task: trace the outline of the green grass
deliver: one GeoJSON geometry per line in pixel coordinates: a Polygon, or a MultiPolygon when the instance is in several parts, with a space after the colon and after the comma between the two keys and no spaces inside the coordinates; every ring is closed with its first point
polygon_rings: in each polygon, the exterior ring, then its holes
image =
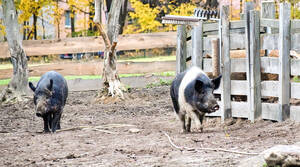
{"type": "Polygon", "coordinates": [[[173,80],[170,80],[160,79],[160,81],[155,83],[151,83],[146,85],[146,88],[151,88],[161,86],[166,86],[171,85],[172,81],[173,80]]]}
{"type": "Polygon", "coordinates": [[[299,76],[294,76],[293,79],[294,82],[300,82],[300,80],[299,76]]]}
{"type": "MultiPolygon", "coordinates": [[[[96,79],[100,79],[103,77],[99,75],[84,75],[82,76],[64,76],[66,80],[82,79],[87,80],[96,79]]],[[[175,72],[171,71],[167,71],[169,72],[155,73],[152,74],[155,76],[175,76],[175,72]]],[[[127,77],[134,77],[143,76],[146,74],[120,74],[118,75],[122,78],[127,77]]],[[[8,85],[8,84],[10,81],[10,79],[2,79],[4,80],[0,80],[0,85],[8,85]]],[[[34,82],[39,81],[40,77],[29,77],[29,81],[34,82]]]]}
{"type": "Polygon", "coordinates": [[[176,60],[176,56],[159,56],[155,57],[141,57],[135,58],[121,59],[117,61],[120,62],[129,62],[127,61],[134,62],[148,62],[163,61],[174,61],[176,60]]]}

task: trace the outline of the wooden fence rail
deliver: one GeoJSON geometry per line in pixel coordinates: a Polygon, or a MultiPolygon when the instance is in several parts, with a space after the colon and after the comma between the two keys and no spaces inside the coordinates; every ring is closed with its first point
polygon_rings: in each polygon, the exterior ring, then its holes
{"type": "MultiPolygon", "coordinates": [[[[29,56],[38,56],[56,54],[64,54],[83,53],[96,52],[103,51],[105,46],[101,37],[80,37],[76,38],[72,38],[49,40],[31,40],[23,41],[23,46],[28,57],[29,56]]],[[[134,34],[126,35],[120,35],[118,41],[117,50],[137,50],[142,49],[165,48],[176,47],[176,32],[169,32],[167,33],[163,32],[161,33],[134,34]]],[[[8,51],[8,47],[6,42],[0,42],[0,58],[6,58],[10,57],[8,51]]]]}
{"type": "MultiPolygon", "coordinates": [[[[247,118],[253,122],[257,119],[266,119],[280,121],[291,119],[300,122],[300,106],[291,106],[290,99],[300,99],[300,83],[291,81],[290,76],[300,76],[300,59],[290,58],[290,51],[295,50],[300,52],[300,20],[290,20],[290,14],[291,8],[289,3],[280,3],[279,19],[275,19],[274,2],[262,2],[262,12],[256,11],[252,2],[245,2],[244,20],[238,21],[229,21],[228,17],[229,13],[228,6],[222,6],[220,20],[215,22],[203,22],[193,27],[192,40],[192,45],[186,45],[193,48],[187,50],[192,50],[192,64],[200,67],[206,72],[213,72],[212,59],[204,57],[198,57],[212,52],[212,40],[215,40],[216,34],[219,39],[220,57],[220,70],[223,76],[221,87],[214,92],[221,95],[221,100],[219,103],[222,108],[218,111],[207,116],[220,116],[223,120],[230,117],[238,117],[247,118]],[[239,50],[246,49],[246,58],[230,58],[230,50],[239,50]],[[261,81],[261,73],[278,74],[279,81],[267,80],[261,81]],[[260,50],[266,50],[266,56],[272,50],[279,50],[279,57],[274,57],[260,56],[260,50]],[[231,76],[233,72],[242,73],[246,73],[246,80],[231,80],[231,76]],[[247,101],[234,101],[231,95],[247,96],[247,101]],[[261,100],[271,97],[277,99],[271,104],[261,100]]],[[[182,56],[179,52],[177,56],[178,65],[185,67],[186,59],[181,58],[182,56]]],[[[186,46],[183,44],[177,47],[186,46]]],[[[182,50],[182,48],[177,48],[177,50],[182,50]]]]}

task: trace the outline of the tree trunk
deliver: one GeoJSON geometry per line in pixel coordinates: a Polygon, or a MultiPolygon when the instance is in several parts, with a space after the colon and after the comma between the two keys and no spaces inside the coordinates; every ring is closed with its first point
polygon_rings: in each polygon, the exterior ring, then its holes
{"type": "Polygon", "coordinates": [[[35,14],[33,14],[33,35],[34,33],[33,39],[36,40],[37,40],[37,15],[35,14]]]}
{"type": "Polygon", "coordinates": [[[71,12],[72,13],[71,16],[71,36],[74,37],[75,35],[75,13],[72,9],[71,12]]]}
{"type": "Polygon", "coordinates": [[[42,30],[43,36],[42,34],[42,39],[46,39],[45,32],[45,25],[44,21],[43,10],[42,12],[42,16],[41,14],[42,20],[42,30]]]}
{"type": "Polygon", "coordinates": [[[93,23],[92,23],[95,13],[92,9],[92,8],[94,5],[94,3],[90,2],[89,5],[89,26],[88,30],[91,31],[95,31],[95,27],[93,23]]]}
{"type": "Polygon", "coordinates": [[[122,5],[120,17],[119,21],[120,25],[120,32],[118,33],[122,34],[123,32],[123,28],[125,25],[127,14],[127,12],[128,0],[122,0],[122,5]]]}
{"type": "Polygon", "coordinates": [[[104,41],[106,48],[104,54],[104,60],[103,77],[104,89],[106,93],[107,91],[107,96],[117,96],[123,98],[123,94],[121,88],[121,84],[120,79],[118,75],[116,63],[116,51],[117,39],[119,32],[119,19],[121,8],[122,3],[119,3],[119,0],[113,0],[111,4],[108,19],[107,31],[105,31],[101,23],[100,17],[101,7],[101,1],[99,0],[95,0],[95,14],[94,21],[99,29],[102,37],[104,41]]]}
{"type": "Polygon", "coordinates": [[[28,73],[27,60],[26,55],[22,47],[22,37],[19,30],[18,18],[13,0],[2,0],[3,14],[4,18],[4,22],[8,44],[10,52],[11,57],[11,61],[13,65],[13,75],[9,84],[7,88],[1,93],[0,98],[0,102],[7,101],[9,101],[15,98],[17,98],[17,100],[22,100],[22,95],[26,95],[27,91],[28,77],[28,73]]]}
{"type": "MultiPolygon", "coordinates": [[[[58,16],[56,17],[57,31],[57,38],[60,39],[60,16],[58,16]]],[[[59,6],[59,0],[56,0],[56,7],[58,10],[59,6]]],[[[59,15],[61,14],[56,14],[59,15]]]]}

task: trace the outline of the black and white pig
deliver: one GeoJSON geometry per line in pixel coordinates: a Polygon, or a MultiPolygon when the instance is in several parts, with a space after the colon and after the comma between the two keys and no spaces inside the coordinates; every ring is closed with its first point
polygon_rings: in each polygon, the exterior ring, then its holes
{"type": "Polygon", "coordinates": [[[221,75],[218,77],[212,80],[199,68],[194,66],[183,72],[178,74],[173,81],[171,86],[170,93],[173,104],[174,110],[182,124],[182,129],[184,133],[190,132],[192,118],[195,123],[197,129],[203,130],[202,124],[205,113],[211,113],[216,111],[220,108],[212,92],[219,87],[221,80],[221,75]]]}
{"type": "Polygon", "coordinates": [[[53,71],[48,71],[50,72],[45,73],[38,82],[36,87],[30,82],[29,81],[29,86],[32,90],[34,93],[34,101],[36,114],[38,117],[42,117],[44,122],[44,132],[50,132],[49,128],[50,129],[54,132],[58,129],[60,129],[60,119],[67,99],[68,93],[68,88],[67,83],[63,76],[57,72],[53,71]]]}

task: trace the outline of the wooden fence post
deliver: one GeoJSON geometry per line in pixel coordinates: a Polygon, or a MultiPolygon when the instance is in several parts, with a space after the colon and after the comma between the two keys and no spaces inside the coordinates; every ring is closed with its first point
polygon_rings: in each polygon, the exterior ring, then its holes
{"type": "Polygon", "coordinates": [[[219,48],[219,40],[220,39],[216,38],[211,40],[212,54],[212,65],[213,71],[212,69],[213,77],[216,77],[220,75],[220,63],[219,59],[220,61],[219,48]]]}
{"type": "MultiPolygon", "coordinates": [[[[251,105],[250,98],[251,100],[250,78],[251,77],[250,74],[250,10],[253,10],[254,8],[254,3],[252,2],[246,2],[244,6],[245,6],[244,11],[244,18],[246,23],[245,28],[245,42],[246,58],[247,64],[246,73],[248,85],[248,89],[247,100],[249,108],[250,109],[251,109],[251,105]]],[[[250,119],[250,116],[251,110],[250,110],[248,119],[250,119]]]]}
{"type": "Polygon", "coordinates": [[[203,22],[201,19],[199,22],[199,25],[193,27],[192,38],[192,65],[197,66],[202,69],[203,69],[203,22]]]}
{"type": "Polygon", "coordinates": [[[260,67],[261,69],[260,54],[260,21],[259,12],[251,9],[250,14],[250,23],[249,27],[250,33],[250,45],[249,49],[250,53],[250,57],[248,59],[249,76],[248,83],[250,90],[249,95],[250,93],[250,99],[248,99],[250,106],[250,113],[249,117],[252,123],[256,119],[260,117],[261,117],[262,112],[261,99],[261,72],[260,67]]]}
{"type": "Polygon", "coordinates": [[[186,25],[178,25],[177,28],[177,42],[176,59],[176,74],[177,74],[184,71],[186,68],[186,64],[187,50],[186,37],[187,39],[186,25]]]}
{"type": "Polygon", "coordinates": [[[223,74],[222,81],[222,95],[221,93],[222,106],[223,112],[221,116],[222,120],[223,121],[228,118],[232,118],[231,105],[231,77],[230,79],[231,74],[231,70],[230,49],[230,42],[229,21],[229,7],[227,4],[226,6],[222,6],[221,11],[222,37],[222,43],[221,68],[222,76],[223,74]]]}
{"type": "Polygon", "coordinates": [[[291,7],[290,3],[281,3],[280,5],[279,22],[279,39],[278,43],[279,53],[279,64],[280,68],[279,75],[279,109],[280,107],[279,121],[283,121],[289,118],[290,114],[290,99],[291,95],[290,90],[290,57],[291,41],[291,37],[290,33],[291,25],[290,17],[291,13],[291,7]]]}
{"type": "MultiPolygon", "coordinates": [[[[274,19],[275,19],[275,15],[276,11],[275,6],[275,2],[273,1],[262,1],[261,4],[261,18],[274,19]]],[[[268,27],[267,27],[266,31],[268,34],[272,33],[272,28],[268,27]]],[[[265,56],[268,56],[270,52],[269,50],[265,50],[265,56]]]]}

